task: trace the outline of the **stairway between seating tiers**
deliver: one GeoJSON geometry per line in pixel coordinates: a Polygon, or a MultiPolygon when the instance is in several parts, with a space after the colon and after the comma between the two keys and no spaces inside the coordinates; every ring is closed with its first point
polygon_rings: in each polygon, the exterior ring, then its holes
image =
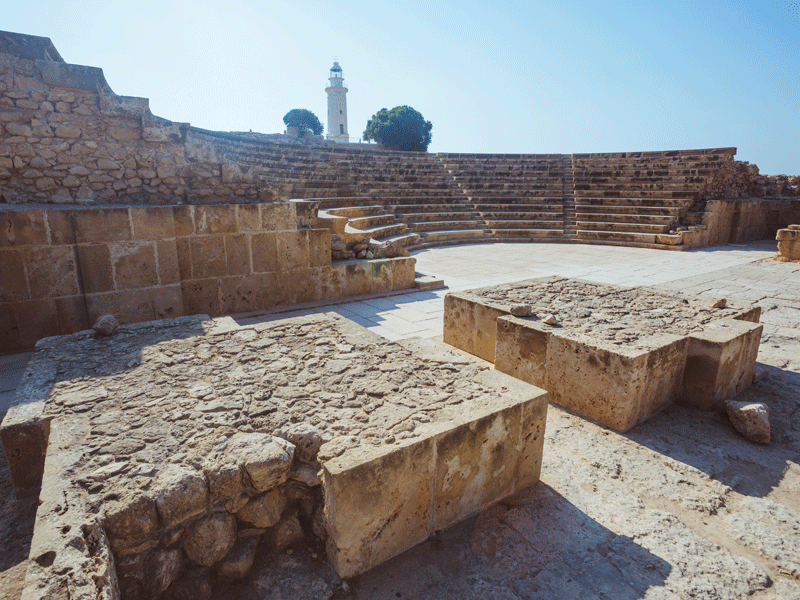
{"type": "Polygon", "coordinates": [[[720,163],[733,160],[734,148],[653,152],[589,154],[435,154],[370,149],[365,151],[356,146],[306,146],[272,143],[228,134],[223,143],[225,160],[259,170],[270,184],[289,186],[291,198],[314,200],[325,214],[347,218],[346,231],[381,241],[393,241],[412,249],[451,244],[502,241],[565,241],[657,247],[680,247],[680,237],[674,231],[691,224],[691,214],[720,163]]]}

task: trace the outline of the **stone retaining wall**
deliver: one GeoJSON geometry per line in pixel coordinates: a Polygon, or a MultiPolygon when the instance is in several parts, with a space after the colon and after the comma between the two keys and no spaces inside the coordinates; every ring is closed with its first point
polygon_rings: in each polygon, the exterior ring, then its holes
{"type": "Polygon", "coordinates": [[[280,306],[404,289],[414,287],[414,258],[331,263],[330,231],[322,229],[298,229],[296,205],[292,202],[248,205],[76,208],[43,208],[0,211],[0,352],[12,352],[32,347],[39,338],[88,329],[101,314],[112,313],[124,324],[192,314],[218,315],[259,310],[280,306]]]}

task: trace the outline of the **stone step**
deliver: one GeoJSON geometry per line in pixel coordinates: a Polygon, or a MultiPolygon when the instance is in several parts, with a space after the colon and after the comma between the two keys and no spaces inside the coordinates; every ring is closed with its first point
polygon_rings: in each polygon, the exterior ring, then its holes
{"type": "Polygon", "coordinates": [[[420,234],[416,233],[404,233],[402,234],[379,238],[384,243],[388,242],[392,242],[404,247],[411,245],[420,240],[420,234]]]}
{"type": "Polygon", "coordinates": [[[385,207],[379,206],[348,206],[344,207],[337,207],[326,209],[329,214],[336,216],[347,217],[351,219],[362,217],[379,215],[385,213],[385,207]]]}
{"type": "Polygon", "coordinates": [[[422,213],[453,212],[474,212],[474,208],[471,204],[449,203],[443,203],[437,202],[435,203],[403,204],[396,204],[386,205],[387,209],[391,210],[396,214],[416,215],[422,213]]]}
{"type": "Polygon", "coordinates": [[[545,203],[540,203],[518,202],[506,204],[495,203],[483,204],[476,203],[472,205],[476,208],[475,209],[482,213],[486,213],[499,214],[508,212],[521,213],[547,213],[560,212],[562,209],[562,203],[555,199],[553,202],[545,203]]]}
{"type": "Polygon", "coordinates": [[[612,200],[617,201],[630,201],[653,200],[661,202],[671,200],[677,202],[692,202],[699,192],[684,191],[628,190],[621,191],[615,190],[593,190],[581,191],[575,190],[575,199],[576,203],[590,204],[592,203],[612,200]]]}
{"type": "Polygon", "coordinates": [[[487,228],[494,229],[509,229],[513,230],[517,229],[546,230],[556,229],[560,231],[563,227],[563,219],[555,220],[494,220],[484,219],[487,228]]]}
{"type": "Polygon", "coordinates": [[[520,239],[529,238],[540,238],[557,239],[562,237],[563,233],[561,227],[553,229],[532,226],[530,227],[508,228],[490,228],[490,232],[493,237],[503,239],[508,237],[512,237],[520,239]]]}
{"type": "Polygon", "coordinates": [[[344,230],[348,233],[368,234],[371,238],[382,239],[389,237],[398,235],[408,231],[408,226],[403,223],[395,223],[397,224],[382,225],[374,227],[370,227],[363,229],[354,228],[348,224],[344,230]]]}
{"type": "Polygon", "coordinates": [[[405,222],[410,231],[422,234],[423,232],[457,230],[483,229],[484,225],[483,221],[479,219],[473,220],[450,220],[405,222]]]}
{"type": "Polygon", "coordinates": [[[578,219],[576,223],[576,229],[579,231],[608,232],[641,233],[665,233],[669,231],[671,224],[632,223],[630,222],[588,222],[578,219]]]}
{"type": "Polygon", "coordinates": [[[575,204],[574,209],[576,213],[585,214],[635,214],[653,216],[669,216],[673,217],[680,216],[685,210],[685,206],[653,206],[631,205],[611,205],[589,204],[575,204]]]}
{"type": "Polygon", "coordinates": [[[485,231],[482,228],[480,229],[446,230],[430,231],[420,232],[420,242],[440,242],[451,241],[461,239],[479,239],[488,237],[485,231]]]}
{"type": "Polygon", "coordinates": [[[455,211],[453,212],[436,212],[424,213],[420,212],[412,213],[404,213],[396,212],[392,213],[396,218],[404,222],[409,222],[418,223],[436,221],[462,221],[467,222],[477,220],[481,220],[482,216],[473,211],[466,212],[464,211],[455,211]]]}
{"type": "Polygon", "coordinates": [[[610,242],[635,242],[651,244],[655,244],[657,234],[651,233],[618,232],[612,231],[584,230],[578,230],[576,236],[578,240],[600,240],[610,242]]]}
{"type": "Polygon", "coordinates": [[[349,225],[354,228],[364,231],[375,227],[398,223],[397,217],[393,214],[378,214],[353,218],[349,220],[349,225]]]}
{"type": "Polygon", "coordinates": [[[632,213],[591,213],[581,212],[575,215],[579,217],[582,222],[600,222],[631,223],[643,223],[663,225],[668,225],[672,224],[676,221],[676,217],[672,215],[651,215],[632,213]]]}
{"type": "MultiPolygon", "coordinates": [[[[558,219],[565,212],[560,210],[544,211],[487,211],[479,210],[478,213],[481,217],[487,220],[494,220],[507,221],[511,220],[546,221],[550,221],[558,219]]],[[[571,214],[575,215],[574,210],[571,214]]]]}

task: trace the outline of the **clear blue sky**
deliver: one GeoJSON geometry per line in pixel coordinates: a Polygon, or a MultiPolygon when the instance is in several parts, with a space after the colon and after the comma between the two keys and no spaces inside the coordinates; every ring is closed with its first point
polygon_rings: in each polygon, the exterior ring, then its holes
{"type": "Polygon", "coordinates": [[[283,132],[282,116],[292,108],[310,108],[325,125],[327,73],[335,57],[342,66],[348,93],[349,131],[359,139],[370,117],[379,109],[408,104],[433,122],[431,151],[465,152],[565,153],[737,146],[738,159],[756,163],[764,174],[800,174],[800,0],[761,1],[687,0],[462,2],[450,1],[268,1],[54,2],[42,1],[4,3],[0,29],[49,37],[67,62],[102,67],[112,89],[118,94],[147,97],[155,115],[213,130],[283,132]]]}

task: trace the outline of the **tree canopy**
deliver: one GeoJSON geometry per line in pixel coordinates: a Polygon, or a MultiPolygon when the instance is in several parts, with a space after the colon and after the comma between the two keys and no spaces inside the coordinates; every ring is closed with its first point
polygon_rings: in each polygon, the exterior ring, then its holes
{"type": "Polygon", "coordinates": [[[426,151],[431,141],[432,122],[428,121],[417,111],[411,107],[403,105],[389,110],[384,108],[377,112],[368,123],[364,135],[364,140],[374,140],[383,145],[409,151],[426,151]]]}
{"type": "Polygon", "coordinates": [[[284,115],[283,120],[287,127],[297,127],[302,131],[311,130],[314,135],[320,135],[323,131],[323,126],[314,113],[306,109],[292,109],[284,115]]]}

